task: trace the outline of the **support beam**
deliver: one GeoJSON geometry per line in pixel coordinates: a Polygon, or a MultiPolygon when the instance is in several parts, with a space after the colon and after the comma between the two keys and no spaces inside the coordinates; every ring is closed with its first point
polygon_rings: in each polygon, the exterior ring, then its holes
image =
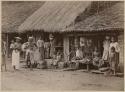
{"type": "Polygon", "coordinates": [[[9,50],[8,47],[9,49],[9,43],[8,32],[6,35],[6,52],[7,50],[6,55],[6,61],[8,61],[9,53],[8,54],[9,50]]]}

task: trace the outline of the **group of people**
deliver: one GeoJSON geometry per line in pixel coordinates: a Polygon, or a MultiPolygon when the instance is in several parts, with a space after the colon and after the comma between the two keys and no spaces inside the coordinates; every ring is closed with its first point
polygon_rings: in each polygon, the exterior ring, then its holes
{"type": "MultiPolygon", "coordinates": [[[[36,43],[35,44],[34,39],[33,37],[29,37],[27,42],[21,44],[21,38],[19,37],[15,37],[16,40],[11,42],[10,46],[12,58],[12,65],[14,70],[19,70],[20,68],[20,53],[22,50],[25,54],[25,59],[27,68],[28,66],[31,70],[35,67],[39,66],[40,65],[44,65],[41,67],[45,67],[46,66],[45,57],[48,58],[54,58],[52,59],[53,63],[51,63],[55,66],[57,66],[60,61],[64,61],[62,59],[63,54],[60,50],[57,52],[55,52],[53,42],[53,37],[51,37],[50,42],[44,42],[44,40],[40,37],[36,43]]],[[[118,70],[119,59],[119,55],[120,49],[119,44],[116,40],[115,37],[106,36],[104,41],[103,42],[103,54],[101,57],[100,51],[98,47],[99,46],[93,46],[92,44],[92,40],[90,39],[86,40],[83,38],[80,39],[80,45],[76,45],[75,48],[76,46],[75,54],[71,60],[71,62],[75,62],[78,66],[80,63],[85,64],[92,64],[92,65],[97,67],[98,69],[104,66],[105,65],[108,67],[109,71],[113,73],[115,75],[117,70],[118,70]]],[[[6,47],[5,41],[2,41],[2,61],[5,61],[6,52],[5,45],[6,47]]],[[[72,52],[71,50],[71,52],[70,55],[72,52]]],[[[76,42],[77,44],[77,41],[76,42]]],[[[3,63],[4,65],[4,62],[3,63]]]]}
{"type": "Polygon", "coordinates": [[[33,37],[29,37],[27,42],[26,42],[22,44],[21,44],[20,40],[21,42],[21,38],[19,37],[15,37],[16,41],[15,42],[13,41],[11,42],[10,47],[12,54],[12,65],[14,69],[15,70],[19,70],[20,66],[20,52],[22,52],[26,55],[25,56],[26,67],[28,67],[32,70],[33,68],[38,66],[39,67],[41,66],[39,65],[45,64],[45,62],[44,58],[49,58],[51,57],[50,52],[52,53],[52,49],[54,49],[49,47],[52,47],[51,42],[44,42],[44,40],[40,37],[36,43],[35,44],[34,39],[33,37]]]}
{"type": "Polygon", "coordinates": [[[108,36],[106,36],[104,41],[103,42],[103,53],[102,57],[98,47],[97,46],[93,46],[92,44],[92,40],[91,39],[85,40],[85,39],[84,37],[81,41],[80,39],[80,46],[76,46],[76,49],[75,54],[71,61],[71,62],[75,62],[77,66],[76,66],[78,69],[78,66],[80,63],[85,64],[91,64],[99,69],[100,68],[104,66],[108,67],[109,71],[115,75],[116,74],[116,70],[118,69],[119,60],[119,56],[120,48],[118,43],[115,38],[116,37],[111,37],[111,38],[108,36]]]}
{"type": "Polygon", "coordinates": [[[102,59],[106,62],[109,67],[109,71],[113,73],[115,75],[117,70],[118,70],[119,61],[119,57],[120,47],[118,42],[117,42],[115,37],[111,37],[111,41],[109,36],[106,36],[106,39],[103,43],[103,47],[104,49],[102,59]]]}

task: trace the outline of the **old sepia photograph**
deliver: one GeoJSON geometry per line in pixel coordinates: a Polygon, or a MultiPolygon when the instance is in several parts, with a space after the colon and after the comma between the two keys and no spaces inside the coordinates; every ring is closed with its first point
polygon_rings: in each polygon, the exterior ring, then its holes
{"type": "Polygon", "coordinates": [[[58,91],[124,91],[124,1],[1,1],[1,91],[58,91]]]}

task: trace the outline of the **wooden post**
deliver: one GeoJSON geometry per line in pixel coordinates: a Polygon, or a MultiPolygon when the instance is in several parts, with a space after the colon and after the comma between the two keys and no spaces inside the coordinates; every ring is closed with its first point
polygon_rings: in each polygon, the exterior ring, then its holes
{"type": "Polygon", "coordinates": [[[5,62],[5,70],[7,70],[6,67],[6,62],[8,62],[8,58],[9,54],[8,52],[9,48],[8,50],[9,45],[7,44],[9,44],[8,41],[8,32],[6,35],[7,39],[6,40],[6,49],[5,62]]]}
{"type": "Polygon", "coordinates": [[[64,50],[63,48],[64,54],[64,60],[67,62],[69,59],[68,54],[69,56],[69,37],[65,36],[63,40],[63,44],[64,50]]]}
{"type": "Polygon", "coordinates": [[[91,70],[89,68],[89,64],[87,64],[87,71],[91,70]]]}
{"type": "Polygon", "coordinates": [[[8,40],[8,34],[6,34],[7,39],[6,40],[7,43],[6,46],[7,53],[6,51],[7,55],[6,53],[7,57],[8,60],[8,53],[9,55],[8,50],[9,50],[8,47],[9,46],[8,43],[9,45],[8,40]]]}

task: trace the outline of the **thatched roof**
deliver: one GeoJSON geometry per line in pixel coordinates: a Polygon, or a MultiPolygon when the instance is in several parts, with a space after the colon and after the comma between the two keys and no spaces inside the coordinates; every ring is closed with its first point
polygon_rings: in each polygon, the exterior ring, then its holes
{"type": "Polygon", "coordinates": [[[124,2],[119,2],[115,4],[108,8],[103,10],[104,11],[100,11],[100,12],[95,14],[91,16],[90,16],[84,20],[73,25],[68,27],[68,28],[63,30],[63,32],[81,31],[84,32],[94,31],[109,30],[119,30],[124,29],[124,2]]]}
{"type": "Polygon", "coordinates": [[[67,2],[63,1],[59,2],[57,1],[53,1],[51,2],[49,1],[47,2],[39,9],[32,15],[22,24],[21,25],[19,28],[19,32],[34,31],[32,30],[36,31],[40,30],[38,31],[53,32],[59,32],[63,29],[70,25],[70,24],[74,23],[74,21],[79,14],[83,12],[90,3],[90,2],[77,1],[76,3],[76,1],[72,1],[71,3],[71,1],[67,2]]]}
{"type": "Polygon", "coordinates": [[[39,8],[41,7],[41,5],[45,2],[37,1],[38,2],[30,1],[2,1],[2,32],[5,33],[10,33],[17,32],[17,29],[19,25],[23,23],[26,18],[28,17],[35,11],[39,8]]]}

